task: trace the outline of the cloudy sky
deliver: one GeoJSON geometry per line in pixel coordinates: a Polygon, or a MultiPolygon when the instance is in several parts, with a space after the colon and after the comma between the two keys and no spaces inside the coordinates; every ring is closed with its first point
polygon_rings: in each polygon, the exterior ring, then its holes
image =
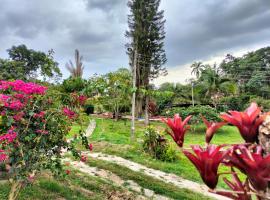
{"type": "MultiPolygon", "coordinates": [[[[54,49],[55,53],[55,59],[59,62],[65,77],[69,75],[64,66],[66,62],[74,57],[74,49],[78,48],[84,57],[85,69],[85,79],[96,73],[102,74],[122,67],[128,67],[128,59],[126,55],[124,46],[127,41],[124,36],[127,25],[127,0],[0,0],[1,5],[0,20],[0,57],[7,57],[6,49],[14,45],[25,44],[30,48],[43,51],[54,49]]],[[[190,64],[195,61],[217,62],[227,53],[238,55],[262,47],[270,45],[270,0],[265,0],[162,0],[161,9],[165,9],[166,27],[166,36],[165,45],[168,61],[166,65],[170,75],[158,79],[156,83],[167,81],[182,82],[190,77],[190,64]]]]}

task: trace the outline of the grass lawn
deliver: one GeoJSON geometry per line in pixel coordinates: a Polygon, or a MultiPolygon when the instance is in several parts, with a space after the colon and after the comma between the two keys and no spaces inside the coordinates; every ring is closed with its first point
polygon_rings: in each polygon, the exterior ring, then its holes
{"type": "Polygon", "coordinates": [[[87,160],[89,165],[110,171],[116,174],[124,180],[131,180],[135,182],[144,188],[149,189],[153,191],[157,194],[166,196],[175,199],[182,199],[193,200],[198,199],[202,200],[211,199],[200,194],[184,189],[178,190],[180,189],[172,184],[164,183],[164,182],[146,175],[144,173],[140,172],[135,172],[125,167],[112,163],[91,158],[91,159],[87,160]]]}
{"type": "MultiPolygon", "coordinates": [[[[90,140],[94,145],[94,151],[117,155],[131,160],[152,168],[176,174],[184,178],[198,182],[202,183],[200,176],[195,168],[185,156],[179,151],[179,157],[180,159],[173,163],[160,161],[153,158],[147,154],[143,152],[142,147],[142,141],[143,133],[145,128],[143,122],[136,122],[136,142],[131,144],[130,139],[130,122],[122,120],[118,122],[110,119],[96,119],[97,127],[92,135],[90,140]]],[[[225,126],[219,130],[217,134],[213,137],[212,143],[217,144],[230,143],[228,144],[241,143],[242,139],[238,132],[237,128],[230,126],[225,126]]],[[[186,133],[185,142],[185,147],[189,147],[190,144],[200,144],[204,145],[204,135],[205,129],[203,123],[192,127],[190,131],[186,133]]],[[[151,124],[159,130],[159,131],[164,132],[166,126],[159,122],[154,122],[151,124]]],[[[220,186],[225,188],[225,184],[220,181],[220,186]]],[[[168,135],[167,137],[171,142],[172,140],[168,135]]],[[[179,148],[172,142],[176,149],[179,148]]],[[[225,168],[221,168],[221,172],[225,170],[225,168]]]]}
{"type": "MultiPolygon", "coordinates": [[[[60,178],[53,178],[49,173],[45,173],[36,181],[34,185],[29,185],[24,188],[19,195],[18,200],[75,200],[101,200],[108,199],[108,197],[113,196],[125,197],[128,199],[133,199],[138,194],[134,194],[128,191],[113,185],[113,183],[103,180],[99,178],[85,175],[72,169],[70,174],[64,177],[60,178]]],[[[10,188],[9,184],[0,184],[0,200],[5,200],[7,199],[10,188]]]]}

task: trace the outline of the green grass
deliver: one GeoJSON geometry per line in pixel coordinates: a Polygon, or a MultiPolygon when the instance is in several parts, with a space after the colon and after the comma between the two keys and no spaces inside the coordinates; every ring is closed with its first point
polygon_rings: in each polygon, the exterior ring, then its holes
{"type": "Polygon", "coordinates": [[[146,175],[144,173],[140,172],[135,172],[125,167],[112,163],[95,159],[89,159],[88,164],[91,166],[93,166],[107,170],[112,172],[120,177],[125,180],[132,180],[141,186],[141,187],[149,189],[153,191],[157,194],[163,195],[174,199],[182,199],[193,200],[198,199],[204,200],[209,199],[211,199],[200,194],[184,189],[180,189],[172,184],[169,184],[159,180],[146,175]]]}
{"type": "MultiPolygon", "coordinates": [[[[116,122],[110,119],[96,119],[97,127],[90,139],[94,146],[94,151],[103,152],[109,154],[117,155],[152,168],[166,172],[175,174],[187,179],[202,183],[202,181],[196,169],[184,155],[179,151],[179,155],[180,159],[173,163],[160,161],[155,159],[142,151],[142,138],[145,127],[142,122],[136,122],[136,142],[131,143],[130,138],[130,123],[123,121],[116,122]]],[[[228,144],[241,143],[243,140],[235,127],[229,126],[225,126],[220,129],[214,137],[212,143],[217,144],[230,143],[228,144]]],[[[204,135],[205,129],[203,123],[192,127],[190,131],[186,134],[184,147],[188,148],[192,144],[199,144],[204,145],[205,136],[204,135]]],[[[158,121],[151,124],[156,127],[160,132],[164,132],[166,126],[158,121]]],[[[172,142],[176,149],[179,149],[174,143],[171,138],[167,136],[168,140],[172,142]]],[[[226,187],[224,183],[220,180],[219,187],[226,187]]],[[[221,166],[220,171],[224,172],[228,169],[221,166]]]]}
{"type": "MultiPolygon", "coordinates": [[[[75,170],[71,170],[70,175],[64,177],[55,179],[51,175],[46,174],[39,178],[35,184],[26,186],[19,194],[18,200],[53,200],[57,199],[76,200],[100,200],[107,199],[107,197],[117,193],[132,198],[136,195],[116,186],[111,183],[103,180],[99,178],[95,177],[88,176],[79,172],[75,170]]],[[[0,187],[0,200],[6,200],[10,189],[10,184],[2,184],[0,187]]]]}

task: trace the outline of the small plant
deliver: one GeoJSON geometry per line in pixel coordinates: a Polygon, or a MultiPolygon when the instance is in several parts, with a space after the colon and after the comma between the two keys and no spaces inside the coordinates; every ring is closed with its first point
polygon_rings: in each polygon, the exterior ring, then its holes
{"type": "Polygon", "coordinates": [[[148,126],[145,132],[143,146],[144,151],[150,154],[150,155],[156,159],[158,159],[164,161],[172,162],[176,160],[177,158],[176,151],[177,150],[173,149],[172,145],[169,145],[166,139],[161,135],[151,126],[148,126]]]}

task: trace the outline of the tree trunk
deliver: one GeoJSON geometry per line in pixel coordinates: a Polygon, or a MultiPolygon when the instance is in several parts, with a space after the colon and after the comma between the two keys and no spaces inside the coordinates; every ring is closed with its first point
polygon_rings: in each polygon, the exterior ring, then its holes
{"type": "Polygon", "coordinates": [[[145,125],[148,126],[149,124],[149,95],[147,94],[145,98],[145,125]]]}
{"type": "MultiPolygon", "coordinates": [[[[270,154],[270,115],[268,114],[265,120],[261,126],[260,125],[259,131],[259,135],[258,137],[259,143],[263,149],[264,153],[264,157],[265,156],[270,154]]],[[[270,197],[270,183],[268,183],[268,188],[266,192],[265,193],[266,198],[264,199],[269,199],[270,197]]]]}
{"type": "Polygon", "coordinates": [[[9,193],[8,200],[16,200],[20,191],[22,186],[22,182],[16,181],[12,181],[11,184],[11,189],[9,193]]]}
{"type": "Polygon", "coordinates": [[[136,117],[140,118],[141,116],[142,118],[143,108],[143,98],[141,94],[137,93],[136,96],[136,117]]]}

